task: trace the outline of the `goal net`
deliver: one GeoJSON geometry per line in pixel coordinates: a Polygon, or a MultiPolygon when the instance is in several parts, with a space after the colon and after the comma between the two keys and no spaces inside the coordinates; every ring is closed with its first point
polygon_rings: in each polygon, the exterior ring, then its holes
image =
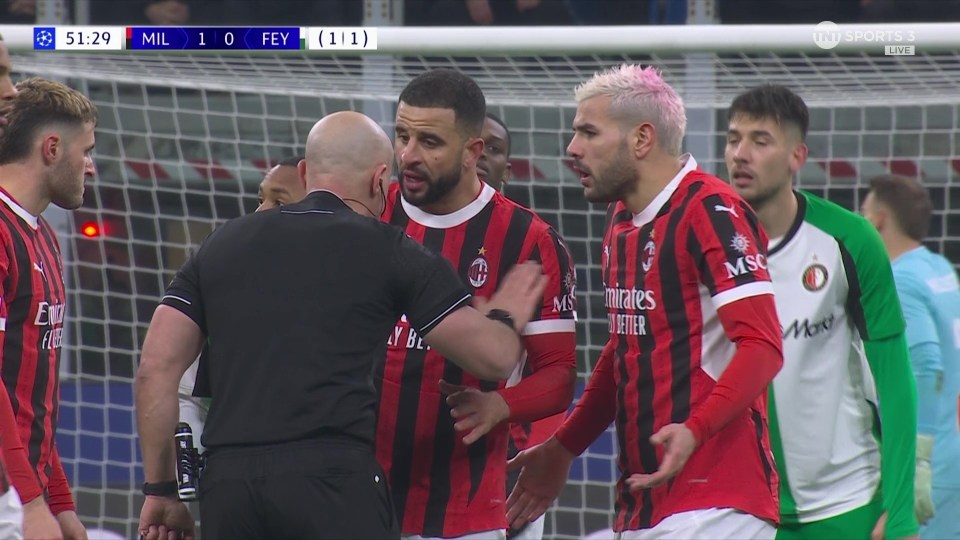
{"type": "MultiPolygon", "coordinates": [[[[690,123],[685,144],[704,168],[723,176],[725,108],[736,93],[763,82],[783,83],[798,91],[811,105],[810,160],[799,175],[800,185],[851,209],[858,208],[868,177],[889,172],[921,177],[932,190],[936,217],[929,241],[933,248],[960,264],[960,52],[960,26],[914,25],[918,38],[913,56],[885,56],[882,44],[845,44],[829,51],[814,46],[811,27],[690,27],[603,29],[571,46],[566,29],[497,29],[481,35],[470,29],[392,29],[393,34],[408,32],[406,45],[390,48],[387,34],[381,34],[381,52],[366,56],[325,55],[302,52],[209,55],[160,53],[75,54],[16,51],[12,60],[18,76],[37,75],[64,80],[88,93],[100,109],[96,148],[97,178],[89,184],[84,206],[63,220],[61,234],[71,295],[58,444],[85,523],[135,538],[142,477],[132,406],[132,380],[145,330],[164,287],[185,257],[217,223],[255,210],[257,186],[270,163],[301,153],[308,129],[323,115],[345,109],[365,111],[391,132],[397,94],[412,76],[429,67],[453,66],[475,77],[485,91],[492,111],[503,117],[512,135],[513,175],[506,194],[536,211],[564,235],[577,263],[580,328],[578,346],[579,395],[608,333],[599,268],[604,208],[589,206],[564,154],[574,113],[573,88],[597,70],[625,61],[656,65],[685,98],[690,123]]],[[[568,486],[547,517],[546,537],[574,539],[610,525],[616,472],[614,438],[608,431],[575,463],[568,486]]]]}

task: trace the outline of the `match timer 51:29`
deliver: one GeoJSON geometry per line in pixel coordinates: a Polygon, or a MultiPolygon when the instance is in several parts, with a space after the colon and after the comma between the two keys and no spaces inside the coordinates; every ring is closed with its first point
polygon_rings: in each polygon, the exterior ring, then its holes
{"type": "Polygon", "coordinates": [[[124,27],[79,26],[57,27],[55,36],[56,50],[95,51],[124,50],[124,27]]]}

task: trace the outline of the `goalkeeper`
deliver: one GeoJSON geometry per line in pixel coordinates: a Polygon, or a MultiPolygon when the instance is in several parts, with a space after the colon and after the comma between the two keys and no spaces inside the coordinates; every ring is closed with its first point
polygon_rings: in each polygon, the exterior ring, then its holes
{"type": "MultiPolygon", "coordinates": [[[[182,376],[179,386],[180,421],[189,424],[194,435],[198,451],[202,453],[204,448],[200,440],[210,403],[210,393],[206,376],[204,357],[210,354],[206,345],[201,355],[182,376]]],[[[258,189],[258,205],[256,212],[300,201],[306,196],[305,183],[300,179],[297,167],[303,156],[294,156],[282,160],[265,174],[258,189]]]]}
{"type": "Polygon", "coordinates": [[[920,530],[921,539],[960,540],[960,430],[958,426],[958,397],[960,393],[960,288],[955,270],[948,260],[924,247],[922,243],[928,232],[932,207],[928,191],[916,180],[890,175],[871,179],[869,193],[863,204],[863,213],[878,229],[892,262],[894,277],[906,320],[906,335],[918,388],[918,431],[915,505],[918,519],[924,525],[920,530]]]}

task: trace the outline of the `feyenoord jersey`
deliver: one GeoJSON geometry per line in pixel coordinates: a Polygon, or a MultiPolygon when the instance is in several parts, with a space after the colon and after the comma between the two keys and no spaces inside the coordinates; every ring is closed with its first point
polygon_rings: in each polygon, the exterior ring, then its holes
{"type": "MultiPolygon", "coordinates": [[[[784,238],[770,245],[768,263],[773,280],[778,313],[783,331],[784,365],[774,380],[770,410],[772,441],[781,478],[781,514],[784,522],[810,522],[832,517],[866,504],[875,496],[880,480],[880,451],[875,434],[878,396],[874,376],[865,356],[863,340],[892,337],[904,331],[904,323],[887,255],[875,229],[867,220],[825,200],[806,193],[797,193],[798,214],[795,222],[784,238]]],[[[883,404],[897,409],[896,403],[883,404]]],[[[903,414],[916,414],[912,409],[903,414]]]]}
{"type": "Polygon", "coordinates": [[[735,346],[724,332],[716,311],[727,304],[756,295],[773,294],[766,266],[766,239],[752,210],[724,181],[698,170],[694,158],[687,156],[685,166],[645,209],[634,215],[620,202],[610,205],[601,258],[617,396],[616,428],[620,452],[616,530],[649,529],[671,514],[706,508],[733,508],[773,521],[776,517],[776,479],[766,424],[766,403],[763,395],[712,437],[703,442],[671,482],[632,494],[624,482],[631,474],[656,472],[664,452],[650,443],[649,437],[668,424],[685,422],[696,407],[703,403],[735,354],[735,346]]]}
{"type": "MultiPolygon", "coordinates": [[[[29,461],[42,487],[46,486],[51,473],[59,399],[59,365],[65,306],[65,297],[60,252],[55,233],[45,220],[31,215],[5,192],[0,190],[0,265],[0,339],[2,343],[0,371],[29,461]]],[[[4,433],[4,437],[17,435],[4,433]]]]}
{"type": "MultiPolygon", "coordinates": [[[[464,445],[437,384],[440,379],[489,391],[504,387],[505,383],[482,381],[468,374],[426,346],[403,318],[389,338],[386,363],[375,377],[380,394],[376,457],[388,476],[403,534],[430,537],[455,537],[470,533],[506,528],[505,488],[509,424],[502,423],[470,446],[464,445]]],[[[540,262],[548,279],[542,305],[522,333],[528,335],[575,331],[575,277],[568,250],[553,229],[531,211],[504,197],[485,183],[475,201],[453,214],[438,216],[425,213],[403,200],[397,182],[389,190],[384,220],[404,229],[408,235],[428,248],[445,256],[460,274],[464,283],[476,296],[489,298],[496,291],[500,279],[512,265],[531,259],[540,262]]]]}

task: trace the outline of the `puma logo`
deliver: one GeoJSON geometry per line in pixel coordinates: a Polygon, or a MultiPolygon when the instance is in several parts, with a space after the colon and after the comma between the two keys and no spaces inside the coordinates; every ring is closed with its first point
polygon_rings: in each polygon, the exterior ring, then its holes
{"type": "Polygon", "coordinates": [[[736,211],[735,207],[731,206],[732,207],[728,207],[718,204],[714,206],[714,211],[718,212],[723,211],[731,213],[735,217],[740,218],[736,211]]]}

